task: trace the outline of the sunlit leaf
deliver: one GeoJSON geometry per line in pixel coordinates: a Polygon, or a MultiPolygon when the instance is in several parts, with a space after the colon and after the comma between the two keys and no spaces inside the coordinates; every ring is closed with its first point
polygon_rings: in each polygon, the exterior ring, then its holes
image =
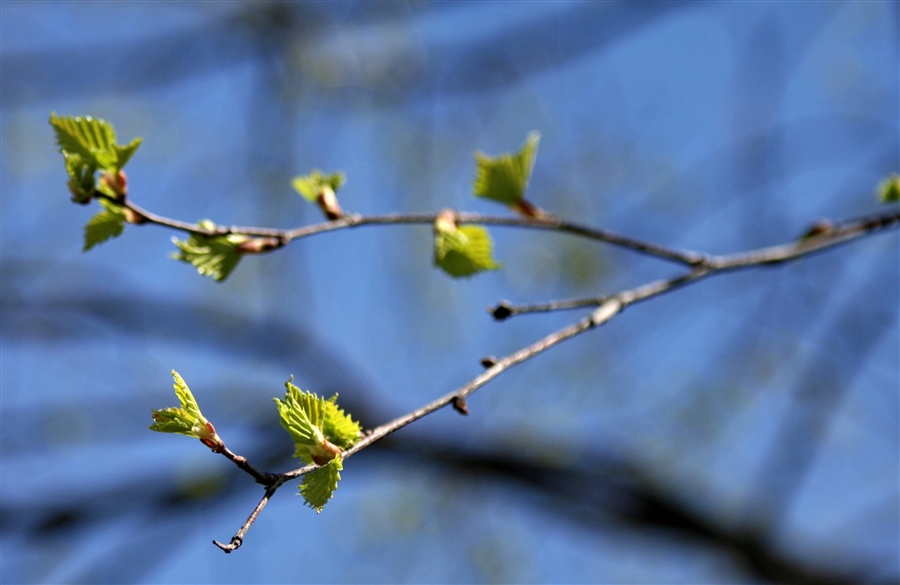
{"type": "Polygon", "coordinates": [[[62,117],[52,113],[50,119],[50,123],[53,127],[56,135],[57,143],[62,151],[79,155],[85,163],[93,162],[98,168],[109,169],[113,168],[112,164],[116,158],[112,151],[112,147],[115,143],[115,131],[108,122],[90,116],[62,117]]]}
{"type": "Polygon", "coordinates": [[[125,221],[125,214],[119,206],[105,200],[101,199],[100,202],[104,209],[91,218],[85,227],[84,232],[84,236],[85,242],[83,250],[86,252],[95,246],[104,242],[111,238],[119,236],[123,232],[125,221]]]}
{"type": "Polygon", "coordinates": [[[213,426],[202,414],[196,401],[187,385],[178,373],[173,370],[172,374],[175,382],[174,386],[176,395],[181,403],[181,407],[171,407],[160,410],[153,410],[152,415],[154,422],[149,428],[155,431],[167,433],[175,433],[198,438],[208,446],[221,445],[222,443],[213,426]]]}
{"type": "Polygon", "coordinates": [[[302,458],[306,463],[326,461],[334,457],[340,450],[345,449],[358,440],[361,426],[336,405],[336,395],[327,400],[307,391],[302,391],[288,380],[284,400],[274,399],[278,408],[282,425],[289,433],[295,445],[295,457],[302,458]]]}
{"type": "Polygon", "coordinates": [[[303,176],[297,176],[292,181],[293,188],[306,199],[312,203],[317,203],[323,187],[328,187],[335,193],[345,184],[346,178],[344,174],[340,172],[329,174],[324,174],[318,170],[313,170],[310,174],[303,176]]]}
{"type": "MultiPolygon", "coordinates": [[[[250,239],[246,236],[233,234],[218,236],[207,236],[199,234],[192,234],[185,242],[173,237],[173,242],[179,248],[178,252],[172,254],[171,258],[189,263],[195,266],[201,275],[213,277],[216,281],[223,281],[237,265],[241,257],[239,246],[250,239]]],[[[210,220],[203,220],[198,224],[205,229],[213,230],[217,227],[210,220]]]]}
{"type": "Polygon", "coordinates": [[[477,168],[473,191],[476,196],[493,200],[508,205],[513,205],[522,200],[531,175],[540,137],[539,132],[533,131],[528,136],[521,149],[516,153],[505,153],[492,158],[480,152],[475,153],[477,168]]]}
{"type": "Polygon", "coordinates": [[[138,137],[131,141],[128,145],[122,146],[117,144],[113,145],[116,156],[116,165],[119,170],[124,167],[142,143],[142,138],[138,137]]]}
{"type": "Polygon", "coordinates": [[[434,242],[434,264],[453,277],[468,277],[479,272],[499,269],[501,265],[494,260],[492,250],[492,241],[486,229],[480,226],[472,225],[467,225],[448,230],[436,230],[434,242]]]}
{"type": "Polygon", "coordinates": [[[299,487],[299,491],[308,506],[314,509],[319,513],[332,497],[338,485],[342,468],[342,461],[339,457],[333,459],[322,467],[305,475],[299,487]]]}

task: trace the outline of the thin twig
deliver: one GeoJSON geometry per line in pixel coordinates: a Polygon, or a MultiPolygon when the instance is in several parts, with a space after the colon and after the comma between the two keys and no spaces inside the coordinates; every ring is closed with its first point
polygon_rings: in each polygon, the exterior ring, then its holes
{"type": "MultiPolygon", "coordinates": [[[[627,305],[720,272],[737,270],[760,266],[773,265],[810,255],[851,241],[863,235],[897,226],[900,222],[900,211],[895,211],[870,215],[835,224],[829,224],[828,230],[796,241],[742,253],[716,256],[707,256],[690,272],[672,279],[658,281],[630,291],[620,292],[618,296],[627,305]]],[[[601,305],[611,296],[598,296],[589,298],[558,300],[528,305],[517,305],[504,300],[487,310],[499,321],[521,314],[556,311],[601,305]]]]}
{"type": "Polygon", "coordinates": [[[274,484],[277,479],[277,475],[267,472],[261,472],[251,466],[245,457],[235,454],[226,447],[223,446],[220,453],[231,461],[236,464],[238,468],[246,472],[254,478],[256,482],[268,487],[274,484]]]}
{"type": "MultiPolygon", "coordinates": [[[[484,372],[459,388],[413,411],[376,428],[341,454],[344,460],[390,434],[450,404],[463,414],[468,414],[467,397],[505,371],[565,341],[608,322],[629,305],[652,298],[719,273],[784,262],[835,247],[879,230],[900,225],[900,211],[895,211],[859,218],[810,233],[814,235],[781,245],[731,255],[713,256],[674,249],[563,221],[553,216],[542,218],[499,217],[470,213],[457,213],[458,222],[555,230],[605,242],[690,267],[688,272],[606,296],[517,306],[504,301],[491,311],[498,320],[517,314],[598,306],[589,315],[503,358],[481,361],[487,368],[484,372]]],[[[278,248],[294,240],[326,232],[368,225],[433,224],[438,214],[393,214],[373,216],[348,215],[335,220],[289,230],[218,226],[214,230],[153,214],[128,201],[120,202],[110,199],[130,210],[133,223],[151,223],[194,234],[210,236],[237,234],[260,238],[272,238],[278,248]]],[[[320,467],[313,464],[278,474],[258,471],[243,458],[223,447],[220,452],[267,489],[250,515],[228,544],[212,541],[227,554],[240,547],[245,535],[269,500],[285,482],[300,477],[320,467]]]]}
{"type": "MultiPolygon", "coordinates": [[[[647,300],[720,273],[780,263],[826,250],[886,228],[897,227],[900,223],[900,210],[864,217],[841,223],[824,233],[781,245],[731,255],[705,256],[690,271],[674,277],[655,281],[608,296],[574,301],[557,301],[555,305],[582,303],[582,306],[600,305],[587,316],[501,359],[491,359],[487,370],[461,387],[409,413],[371,430],[366,436],[342,453],[344,460],[390,434],[448,405],[468,414],[465,398],[507,370],[565,341],[606,323],[620,313],[628,305],[647,300]]],[[[259,503],[228,546],[214,541],[224,552],[231,552],[241,545],[243,537],[269,499],[281,485],[317,469],[319,465],[311,464],[300,468],[279,474],[267,474],[275,478],[259,503]]]]}
{"type": "Polygon", "coordinates": [[[243,542],[244,536],[256,520],[260,513],[282,482],[267,488],[263,496],[245,522],[232,538],[229,544],[224,544],[214,540],[213,543],[226,553],[230,553],[240,547],[243,542]]]}
{"type": "MultiPolygon", "coordinates": [[[[196,223],[189,223],[155,214],[140,207],[129,200],[123,201],[98,193],[97,197],[125,207],[137,216],[137,223],[149,223],[197,235],[212,236],[233,234],[276,239],[280,247],[300,238],[342,229],[374,225],[433,224],[439,213],[399,213],[367,216],[350,214],[334,220],[287,230],[260,227],[218,226],[211,231],[196,223]]],[[[525,217],[495,216],[472,213],[457,213],[457,220],[464,224],[479,224],[550,230],[566,233],[599,241],[687,266],[695,266],[703,263],[706,257],[698,253],[673,249],[654,243],[631,238],[606,230],[597,229],[562,220],[554,216],[539,218],[525,217]]]]}
{"type": "Polygon", "coordinates": [[[572,299],[552,301],[527,305],[516,305],[504,300],[493,307],[488,307],[488,312],[493,316],[495,320],[501,321],[516,315],[539,312],[550,312],[554,311],[575,309],[601,305],[608,298],[603,296],[578,299],[572,299]]]}

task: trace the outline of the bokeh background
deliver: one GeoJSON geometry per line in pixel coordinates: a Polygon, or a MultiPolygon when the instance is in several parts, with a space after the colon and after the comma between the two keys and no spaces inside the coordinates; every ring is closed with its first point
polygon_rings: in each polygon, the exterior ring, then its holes
{"type": "Polygon", "coordinates": [[[475,377],[485,354],[505,355],[581,317],[579,311],[494,322],[484,309],[502,299],[520,303],[609,293],[675,274],[675,266],[591,242],[507,228],[491,229],[503,270],[456,282],[432,268],[428,227],[369,227],[317,236],[272,254],[245,259],[226,282],[219,284],[168,258],[172,231],[128,225],[122,237],[82,254],[82,228],[95,210],[70,204],[63,164],[46,121],[51,111],[110,119],[123,142],[140,135],[145,141],[128,167],[131,199],[151,211],[183,220],[289,228],[322,220],[290,187],[290,178],[316,168],[348,174],[340,202],[351,212],[433,211],[445,206],[496,214],[505,210],[471,197],[475,149],[494,154],[517,149],[531,129],[543,135],[528,198],[566,218],[680,248],[724,254],[789,241],[821,218],[848,218],[877,211],[875,185],[900,166],[900,14],[897,2],[295,2],[4,2],[0,4],[2,55],[2,298],[2,477],[0,582],[9,583],[367,582],[778,583],[898,582],[900,578],[900,373],[898,236],[894,231],[784,266],[725,275],[631,308],[614,321],[504,374],[471,397],[466,419],[446,408],[348,460],[337,496],[318,517],[286,486],[270,503],[237,553],[225,556],[210,540],[229,540],[262,494],[251,479],[192,439],[149,432],[150,410],[175,404],[169,370],[179,370],[230,448],[273,472],[296,467],[273,403],[291,374],[300,387],[332,395],[369,428],[409,411],[475,377]]]}

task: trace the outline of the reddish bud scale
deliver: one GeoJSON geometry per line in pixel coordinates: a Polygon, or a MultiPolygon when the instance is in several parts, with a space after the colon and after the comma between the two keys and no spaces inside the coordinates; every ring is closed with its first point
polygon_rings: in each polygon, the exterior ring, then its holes
{"type": "Polygon", "coordinates": [[[208,435],[199,439],[200,441],[214,452],[219,453],[225,448],[224,444],[218,436],[212,423],[208,421],[205,424],[208,435]]]}
{"type": "Polygon", "coordinates": [[[515,212],[526,217],[529,217],[537,219],[547,219],[553,217],[552,215],[523,198],[519,201],[510,205],[510,208],[515,212]]]}
{"type": "Polygon", "coordinates": [[[237,250],[239,253],[246,254],[255,254],[267,252],[275,249],[281,247],[282,243],[278,238],[270,237],[264,237],[262,238],[254,238],[238,245],[237,250]]]}
{"type": "Polygon", "coordinates": [[[329,220],[334,220],[343,217],[344,213],[337,200],[334,190],[328,185],[324,185],[319,192],[317,196],[317,202],[324,213],[329,220]]]}
{"type": "Polygon", "coordinates": [[[109,171],[102,173],[100,179],[103,184],[107,186],[117,195],[120,200],[124,200],[127,194],[127,177],[122,169],[121,169],[116,173],[109,171]]]}
{"type": "Polygon", "coordinates": [[[311,450],[311,456],[314,462],[318,465],[324,465],[328,463],[336,457],[341,457],[342,453],[341,449],[326,439],[325,439],[318,449],[311,450]]]}

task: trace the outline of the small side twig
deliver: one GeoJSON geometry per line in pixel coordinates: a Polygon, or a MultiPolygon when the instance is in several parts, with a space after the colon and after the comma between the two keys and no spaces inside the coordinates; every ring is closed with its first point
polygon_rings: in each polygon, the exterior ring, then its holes
{"type": "Polygon", "coordinates": [[[551,301],[528,305],[516,305],[505,300],[502,301],[493,307],[489,307],[488,311],[497,321],[501,321],[513,316],[529,313],[544,312],[549,312],[563,310],[569,310],[601,305],[609,298],[605,296],[599,296],[587,298],[551,301]]]}
{"type": "Polygon", "coordinates": [[[253,524],[274,493],[283,482],[272,485],[267,488],[263,496],[242,526],[235,534],[227,545],[219,542],[213,539],[214,544],[226,553],[231,553],[242,545],[245,534],[253,524]]]}
{"type": "MultiPolygon", "coordinates": [[[[742,253],[720,256],[703,256],[688,272],[668,278],[655,281],[608,296],[570,301],[557,301],[543,305],[544,310],[554,310],[551,306],[567,308],[566,304],[599,305],[589,315],[505,357],[498,359],[490,356],[482,360],[485,371],[461,387],[413,411],[370,431],[360,440],[342,453],[344,460],[390,434],[448,405],[463,414],[468,414],[467,397],[505,371],[565,341],[606,323],[619,314],[628,306],[680,288],[713,275],[731,271],[776,264],[810,255],[854,240],[879,230],[900,225],[900,211],[895,211],[856,219],[840,223],[827,232],[781,245],[742,253]]],[[[245,534],[273,494],[285,482],[303,476],[319,467],[314,464],[279,474],[267,474],[255,471],[238,456],[228,457],[263,484],[271,480],[264,495],[244,524],[228,544],[213,542],[225,552],[231,552],[241,546],[245,534]]],[[[512,315],[518,307],[502,303],[512,315]]]]}

